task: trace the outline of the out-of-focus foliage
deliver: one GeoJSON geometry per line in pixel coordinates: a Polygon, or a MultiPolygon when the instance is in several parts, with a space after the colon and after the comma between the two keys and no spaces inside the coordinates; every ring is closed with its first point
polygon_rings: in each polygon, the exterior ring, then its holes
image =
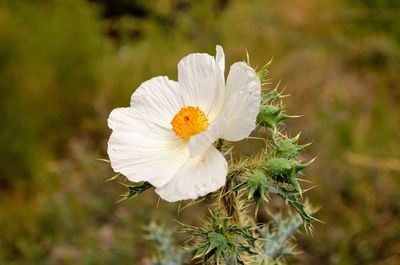
{"type": "MultiPolygon", "coordinates": [[[[307,177],[320,187],[310,194],[311,200],[324,206],[317,216],[327,224],[315,226],[314,238],[298,236],[299,246],[305,252],[288,260],[292,264],[398,264],[400,252],[400,224],[397,220],[400,212],[400,37],[400,2],[395,0],[332,0],[276,1],[202,0],[198,1],[168,0],[149,1],[21,0],[1,0],[0,8],[0,264],[149,264],[144,238],[140,236],[142,224],[158,216],[177,216],[176,206],[161,202],[157,210],[157,198],[146,192],[141,198],[118,204],[115,194],[124,191],[121,187],[104,184],[104,180],[112,175],[107,164],[97,163],[96,158],[105,157],[106,144],[109,133],[106,122],[109,111],[116,106],[128,105],[131,93],[142,82],[156,75],[176,76],[176,62],[187,53],[201,51],[212,53],[217,43],[223,45],[229,63],[244,58],[246,48],[252,57],[252,65],[260,65],[274,56],[271,72],[273,85],[281,78],[288,94],[288,114],[305,114],[304,118],[289,120],[287,132],[303,131],[300,144],[314,140],[309,153],[319,155],[318,162],[307,169],[307,177]]],[[[186,209],[177,217],[195,225],[203,214],[195,206],[186,209]]],[[[242,151],[250,153],[258,146],[255,140],[237,144],[242,151]]],[[[280,209],[280,200],[271,199],[270,203],[280,209]]]]}
{"type": "Polygon", "coordinates": [[[282,216],[277,215],[272,217],[273,222],[269,227],[265,227],[261,228],[259,232],[265,240],[262,248],[265,256],[264,263],[261,262],[261,264],[269,264],[270,260],[282,256],[286,256],[293,255],[294,251],[293,250],[294,247],[289,244],[288,241],[302,224],[302,218],[298,215],[293,215],[286,219],[282,218],[282,216]]]}
{"type": "Polygon", "coordinates": [[[96,116],[93,104],[99,84],[99,67],[103,57],[98,55],[105,53],[106,41],[101,33],[101,24],[95,20],[95,11],[86,4],[78,5],[78,1],[15,1],[9,0],[0,7],[0,107],[2,126],[0,141],[1,149],[0,182],[4,185],[11,185],[16,182],[27,182],[36,174],[40,172],[50,153],[62,153],[65,149],[65,144],[71,135],[80,131],[93,130],[94,120],[96,116]]]}
{"type": "Polygon", "coordinates": [[[155,246],[156,252],[153,258],[153,265],[182,265],[187,264],[188,258],[188,254],[185,250],[177,248],[174,244],[177,244],[175,235],[176,231],[166,228],[153,222],[146,228],[148,234],[147,239],[151,240],[155,246]]]}

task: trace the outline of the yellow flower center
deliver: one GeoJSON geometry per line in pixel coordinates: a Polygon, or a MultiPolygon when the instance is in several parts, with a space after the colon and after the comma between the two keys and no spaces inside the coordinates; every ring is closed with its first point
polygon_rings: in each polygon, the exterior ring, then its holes
{"type": "Polygon", "coordinates": [[[176,135],[181,137],[183,140],[188,141],[190,137],[197,134],[207,130],[208,126],[208,121],[206,116],[204,112],[197,107],[189,106],[181,108],[179,112],[175,115],[171,122],[172,128],[176,135]]]}

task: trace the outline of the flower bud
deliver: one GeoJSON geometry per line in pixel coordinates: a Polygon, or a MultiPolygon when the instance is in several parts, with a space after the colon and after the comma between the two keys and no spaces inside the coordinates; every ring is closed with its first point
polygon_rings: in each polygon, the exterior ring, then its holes
{"type": "Polygon", "coordinates": [[[270,177],[280,182],[288,183],[292,184],[297,191],[301,194],[301,188],[295,175],[301,170],[305,168],[313,162],[315,158],[305,164],[297,163],[299,162],[292,161],[286,158],[273,158],[268,160],[265,166],[266,171],[270,177]]]}
{"type": "Polygon", "coordinates": [[[262,126],[270,128],[275,130],[278,123],[283,120],[290,118],[290,116],[286,115],[280,108],[274,105],[261,105],[259,113],[257,117],[257,122],[262,126]]]}
{"type": "Polygon", "coordinates": [[[303,145],[297,145],[298,137],[295,137],[291,139],[286,139],[280,140],[275,143],[276,145],[276,155],[280,157],[283,157],[291,159],[296,157],[302,150],[311,144],[311,143],[303,145]]]}
{"type": "Polygon", "coordinates": [[[268,181],[266,176],[263,171],[259,170],[257,170],[253,172],[253,173],[249,178],[247,183],[249,192],[249,196],[248,199],[252,198],[255,202],[256,206],[256,216],[258,209],[259,205],[262,200],[266,200],[266,194],[268,185],[268,181]]]}
{"type": "Polygon", "coordinates": [[[266,172],[267,172],[269,176],[278,181],[284,182],[288,182],[288,179],[293,168],[293,164],[289,159],[285,158],[273,158],[269,160],[268,160],[265,166],[266,168],[266,172]]]}

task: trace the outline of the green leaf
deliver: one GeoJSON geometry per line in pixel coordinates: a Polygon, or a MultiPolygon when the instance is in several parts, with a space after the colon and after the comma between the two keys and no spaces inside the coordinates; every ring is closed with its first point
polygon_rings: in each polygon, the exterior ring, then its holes
{"type": "Polygon", "coordinates": [[[124,195],[124,199],[136,197],[148,189],[152,187],[154,187],[148,182],[139,182],[141,183],[136,183],[131,185],[127,185],[125,186],[129,189],[128,190],[127,194],[124,195]]]}
{"type": "Polygon", "coordinates": [[[145,228],[148,233],[147,235],[147,239],[153,241],[154,245],[156,248],[156,254],[152,260],[154,265],[182,265],[186,264],[188,255],[186,251],[182,250],[175,246],[174,234],[175,230],[168,229],[153,222],[145,228]]]}
{"type": "Polygon", "coordinates": [[[222,234],[213,231],[208,234],[209,246],[205,253],[207,255],[211,254],[212,252],[215,257],[216,258],[214,259],[218,261],[220,258],[222,253],[224,252],[228,245],[228,242],[225,236],[222,234]]]}
{"type": "Polygon", "coordinates": [[[273,185],[275,186],[270,186],[270,191],[275,193],[282,197],[288,204],[294,208],[301,217],[304,223],[308,225],[309,225],[314,221],[319,221],[309,213],[306,208],[306,205],[300,201],[298,197],[299,193],[297,190],[291,190],[281,187],[278,185],[273,185]]]}

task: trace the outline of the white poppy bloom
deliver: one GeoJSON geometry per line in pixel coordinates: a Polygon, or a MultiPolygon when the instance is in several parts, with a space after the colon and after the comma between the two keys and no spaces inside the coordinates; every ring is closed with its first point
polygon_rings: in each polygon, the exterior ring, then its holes
{"type": "Polygon", "coordinates": [[[227,160],[212,144],[220,138],[232,141],[238,141],[248,136],[255,128],[261,97],[261,83],[254,70],[243,62],[234,63],[231,67],[226,82],[224,77],[225,65],[224,53],[221,46],[216,46],[216,58],[207,54],[199,53],[189,54],[178,63],[178,81],[173,81],[164,76],[155,77],[141,84],[131,96],[131,107],[114,109],[108,119],[108,125],[113,131],[108,142],[108,153],[113,170],[122,174],[134,182],[147,181],[156,187],[155,191],[163,199],[170,202],[189,199],[195,199],[217,190],[225,184],[227,173],[227,160]]]}

